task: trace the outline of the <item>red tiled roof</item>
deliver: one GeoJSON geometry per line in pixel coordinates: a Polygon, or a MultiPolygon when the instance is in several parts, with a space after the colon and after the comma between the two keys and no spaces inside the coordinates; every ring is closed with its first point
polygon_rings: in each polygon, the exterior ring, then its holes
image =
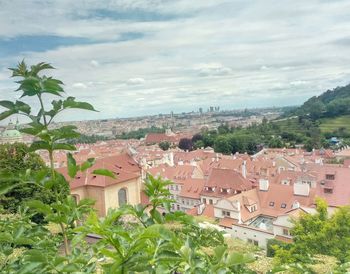
{"type": "MultiPolygon", "coordinates": [[[[97,159],[95,165],[91,168],[84,172],[78,172],[76,177],[70,185],[70,188],[73,189],[88,185],[102,187],[106,187],[130,180],[135,179],[141,176],[141,170],[137,164],[129,155],[125,154],[103,158],[97,159]],[[104,176],[96,175],[92,174],[92,171],[96,169],[101,169],[101,168],[110,170],[116,175],[116,179],[104,176]]],[[[58,171],[67,177],[67,168],[59,168],[58,171]]]]}

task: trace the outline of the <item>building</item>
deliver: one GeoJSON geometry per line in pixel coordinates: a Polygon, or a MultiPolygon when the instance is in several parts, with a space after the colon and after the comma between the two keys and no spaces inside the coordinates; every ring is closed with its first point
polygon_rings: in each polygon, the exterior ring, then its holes
{"type": "MultiPolygon", "coordinates": [[[[81,199],[88,198],[95,200],[96,202],[94,207],[97,211],[99,216],[104,217],[110,208],[117,208],[125,204],[137,205],[137,204],[141,203],[140,192],[141,194],[141,170],[137,163],[127,154],[122,154],[120,155],[97,159],[95,165],[85,172],[79,172],[70,184],[71,195],[79,202],[81,199]],[[116,179],[109,177],[96,175],[92,174],[92,171],[99,168],[109,169],[115,174],[116,179]]],[[[57,169],[68,178],[66,168],[57,169]]]]}
{"type": "Polygon", "coordinates": [[[10,121],[8,125],[5,130],[1,133],[0,138],[0,143],[4,144],[5,143],[10,143],[10,144],[18,142],[23,142],[23,137],[19,130],[19,124],[18,119],[15,125],[10,121]]]}

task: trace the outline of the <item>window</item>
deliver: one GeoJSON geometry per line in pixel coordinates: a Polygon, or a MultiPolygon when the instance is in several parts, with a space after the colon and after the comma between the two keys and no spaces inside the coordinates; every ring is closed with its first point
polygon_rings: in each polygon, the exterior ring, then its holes
{"type": "Polygon", "coordinates": [[[213,204],[213,200],[211,199],[209,199],[209,204],[213,205],[211,204],[213,204]]]}
{"type": "Polygon", "coordinates": [[[289,230],[284,228],[283,231],[283,235],[288,236],[289,236],[289,230]]]}
{"type": "Polygon", "coordinates": [[[247,239],[248,243],[253,243],[253,240],[251,239],[247,239]]]}
{"type": "Polygon", "coordinates": [[[329,194],[333,193],[333,189],[328,188],[324,188],[324,193],[328,193],[329,194]]]}
{"type": "Polygon", "coordinates": [[[335,175],[333,174],[326,174],[326,180],[334,180],[335,179],[335,175]]]}
{"type": "Polygon", "coordinates": [[[177,205],[177,210],[180,210],[180,205],[177,205]]]}
{"type": "Polygon", "coordinates": [[[175,190],[178,191],[178,185],[175,185],[175,190]]]}
{"type": "Polygon", "coordinates": [[[222,214],[222,216],[225,217],[225,216],[230,217],[230,212],[228,211],[224,211],[223,209],[222,214]]]}
{"type": "Polygon", "coordinates": [[[182,204],[185,204],[185,202],[183,198],[182,200],[182,204]]]}
{"type": "Polygon", "coordinates": [[[254,240],[253,242],[255,246],[258,246],[259,245],[258,241],[254,240]]]}
{"type": "Polygon", "coordinates": [[[281,208],[286,208],[286,204],[284,203],[282,203],[281,206],[281,208]]]}
{"type": "Polygon", "coordinates": [[[254,206],[251,206],[251,212],[253,212],[257,210],[257,206],[256,205],[252,205],[254,206]]]}
{"type": "Polygon", "coordinates": [[[124,188],[123,188],[119,190],[118,193],[118,198],[119,206],[121,206],[127,203],[127,190],[124,188]]]}
{"type": "Polygon", "coordinates": [[[222,188],[221,191],[224,195],[225,194],[229,193],[229,190],[228,189],[222,188]]]}
{"type": "Polygon", "coordinates": [[[204,199],[202,200],[205,205],[206,203],[206,198],[202,198],[204,199]]]}
{"type": "Polygon", "coordinates": [[[274,206],[274,202],[271,202],[270,201],[269,206],[273,207],[274,206]]]}

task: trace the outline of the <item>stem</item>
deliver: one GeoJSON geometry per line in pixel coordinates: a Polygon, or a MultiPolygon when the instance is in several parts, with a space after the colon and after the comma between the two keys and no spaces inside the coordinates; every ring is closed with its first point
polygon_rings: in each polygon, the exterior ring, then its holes
{"type": "Polygon", "coordinates": [[[48,124],[46,120],[46,117],[44,113],[45,112],[43,102],[40,94],[38,94],[38,97],[40,102],[41,108],[43,112],[42,116],[43,114],[44,123],[47,128],[48,124]]]}
{"type": "Polygon", "coordinates": [[[62,231],[64,242],[65,255],[68,256],[70,254],[68,240],[65,228],[63,223],[60,223],[60,226],[62,231]]]}

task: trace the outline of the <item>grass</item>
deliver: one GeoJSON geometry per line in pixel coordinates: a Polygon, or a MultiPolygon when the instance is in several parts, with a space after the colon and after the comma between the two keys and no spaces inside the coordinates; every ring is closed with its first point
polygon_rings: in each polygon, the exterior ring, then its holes
{"type": "Polygon", "coordinates": [[[345,131],[350,134],[350,115],[343,115],[345,116],[341,116],[334,118],[324,118],[320,120],[321,124],[320,125],[321,132],[325,133],[326,132],[332,132],[338,130],[338,129],[343,127],[346,129],[345,131]]]}

